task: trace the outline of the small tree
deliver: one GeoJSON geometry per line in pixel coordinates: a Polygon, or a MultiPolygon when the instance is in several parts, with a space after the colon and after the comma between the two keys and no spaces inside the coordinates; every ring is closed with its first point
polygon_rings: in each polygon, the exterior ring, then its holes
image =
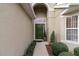
{"type": "Polygon", "coordinates": [[[56,42],[55,34],[54,30],[51,35],[51,42],[56,42]]]}

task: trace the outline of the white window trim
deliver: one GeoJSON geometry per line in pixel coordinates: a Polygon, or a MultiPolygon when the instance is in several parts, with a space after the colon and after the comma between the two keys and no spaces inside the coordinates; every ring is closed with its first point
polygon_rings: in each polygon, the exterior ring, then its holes
{"type": "MultiPolygon", "coordinates": [[[[71,15],[71,16],[65,16],[65,40],[64,41],[69,43],[79,44],[79,15],[77,14],[78,17],[78,42],[72,41],[66,39],[66,29],[68,29],[68,28],[66,28],[66,19],[67,17],[71,17],[76,15],[71,15]]],[[[73,29],[76,29],[76,28],[73,28],[73,29]]],[[[70,29],[70,28],[69,28],[70,29]]],[[[63,40],[62,41],[63,41],[63,40]]]]}

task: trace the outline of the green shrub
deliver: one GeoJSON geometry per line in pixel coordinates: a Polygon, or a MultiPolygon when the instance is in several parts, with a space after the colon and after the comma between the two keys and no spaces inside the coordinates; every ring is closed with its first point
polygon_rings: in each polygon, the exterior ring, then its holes
{"type": "Polygon", "coordinates": [[[74,55],[79,56],[79,47],[76,47],[74,50],[74,55]]]}
{"type": "Polygon", "coordinates": [[[51,35],[51,42],[55,42],[56,41],[55,36],[55,32],[53,31],[51,35]]]}
{"type": "Polygon", "coordinates": [[[24,54],[24,56],[32,56],[33,54],[36,43],[36,41],[33,41],[27,49],[24,54]]]}
{"type": "Polygon", "coordinates": [[[63,52],[58,55],[60,56],[74,56],[72,53],[68,52],[63,52]]]}
{"type": "Polygon", "coordinates": [[[58,42],[56,42],[52,44],[52,53],[56,56],[60,54],[62,52],[68,52],[68,48],[67,45],[63,44],[65,43],[58,42]]]}

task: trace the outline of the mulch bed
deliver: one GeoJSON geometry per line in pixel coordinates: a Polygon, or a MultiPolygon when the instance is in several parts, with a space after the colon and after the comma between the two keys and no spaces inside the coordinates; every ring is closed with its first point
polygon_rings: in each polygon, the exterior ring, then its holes
{"type": "Polygon", "coordinates": [[[47,50],[49,54],[49,56],[53,56],[52,51],[51,45],[49,44],[50,45],[46,45],[47,50]]]}

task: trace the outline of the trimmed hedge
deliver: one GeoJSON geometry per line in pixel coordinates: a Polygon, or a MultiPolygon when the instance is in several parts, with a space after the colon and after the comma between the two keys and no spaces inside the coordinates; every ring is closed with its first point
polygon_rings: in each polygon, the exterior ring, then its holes
{"type": "Polygon", "coordinates": [[[53,31],[51,35],[51,42],[55,42],[56,40],[55,36],[55,32],[53,31]]]}
{"type": "Polygon", "coordinates": [[[68,52],[63,52],[58,55],[60,56],[74,56],[72,53],[68,52]]]}
{"type": "Polygon", "coordinates": [[[36,41],[33,41],[27,49],[24,54],[24,56],[33,56],[34,49],[36,44],[36,41]]]}
{"type": "Polygon", "coordinates": [[[57,56],[62,52],[68,52],[69,50],[67,46],[68,45],[63,44],[65,43],[58,42],[56,42],[52,44],[52,51],[53,55],[57,56]]]}
{"type": "Polygon", "coordinates": [[[74,50],[74,54],[75,56],[79,56],[79,47],[76,47],[74,50]]]}

